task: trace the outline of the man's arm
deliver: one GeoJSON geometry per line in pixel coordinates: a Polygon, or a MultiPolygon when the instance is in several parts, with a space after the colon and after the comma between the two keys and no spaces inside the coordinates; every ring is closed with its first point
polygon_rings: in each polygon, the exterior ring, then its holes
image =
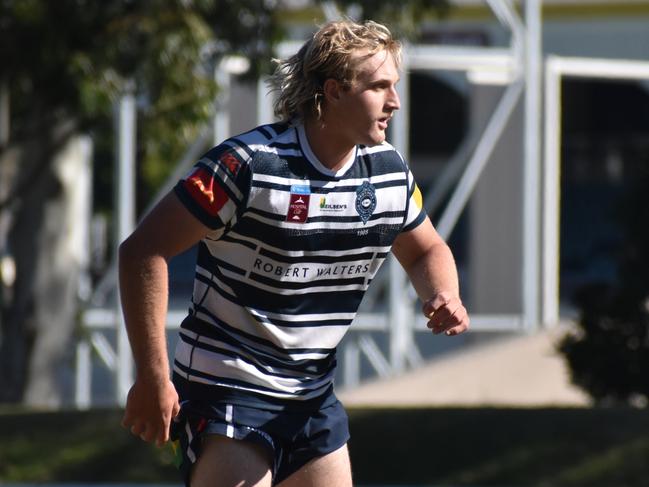
{"type": "Polygon", "coordinates": [[[444,332],[448,335],[454,335],[467,331],[469,324],[469,318],[460,298],[457,270],[451,250],[435,230],[430,220],[426,218],[424,222],[411,231],[404,232],[397,237],[393,246],[392,251],[407,273],[418,295],[424,304],[422,310],[425,316],[430,319],[427,326],[436,334],[444,332]]]}
{"type": "Polygon", "coordinates": [[[173,192],[167,195],[142,221],[131,235],[119,247],[119,282],[121,302],[136,368],[135,382],[129,393],[122,425],[131,429],[132,433],[146,441],[155,441],[160,445],[168,440],[170,422],[179,410],[178,397],[171,381],[165,330],[168,296],[168,259],[186,250],[203,238],[209,230],[192,215],[180,202],[173,192]]]}

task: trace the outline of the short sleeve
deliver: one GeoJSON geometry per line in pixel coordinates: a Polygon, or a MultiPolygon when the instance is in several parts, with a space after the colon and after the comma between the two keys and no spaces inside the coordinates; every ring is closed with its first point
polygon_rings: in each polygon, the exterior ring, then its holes
{"type": "Polygon", "coordinates": [[[249,189],[249,167],[247,163],[247,158],[242,157],[236,147],[220,145],[205,154],[175,186],[174,191],[184,205],[196,218],[213,231],[213,237],[218,238],[223,231],[235,222],[239,208],[245,203],[249,189]]]}
{"type": "Polygon", "coordinates": [[[427,215],[425,210],[423,207],[423,199],[421,191],[416,183],[412,172],[408,169],[407,173],[408,195],[407,213],[402,231],[408,231],[415,228],[424,221],[427,215]]]}

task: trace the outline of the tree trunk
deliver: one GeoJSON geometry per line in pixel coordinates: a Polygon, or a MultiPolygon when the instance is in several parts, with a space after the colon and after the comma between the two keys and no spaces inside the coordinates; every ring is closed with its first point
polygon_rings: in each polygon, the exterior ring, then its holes
{"type": "Polygon", "coordinates": [[[13,150],[7,151],[0,164],[14,167],[12,187],[20,189],[5,210],[10,214],[8,249],[15,262],[16,279],[0,323],[2,334],[0,338],[0,402],[21,403],[41,407],[57,407],[65,403],[70,390],[75,328],[77,323],[79,282],[87,265],[88,246],[83,235],[88,223],[79,216],[80,205],[87,211],[90,202],[88,185],[89,143],[86,138],[72,137],[72,127],[61,124],[51,136],[23,142],[13,150]]]}

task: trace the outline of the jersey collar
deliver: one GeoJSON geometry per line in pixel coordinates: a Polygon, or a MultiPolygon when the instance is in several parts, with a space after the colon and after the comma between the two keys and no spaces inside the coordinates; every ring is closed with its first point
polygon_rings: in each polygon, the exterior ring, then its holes
{"type": "Polygon", "coordinates": [[[354,163],[356,159],[358,151],[358,147],[357,145],[349,158],[342,167],[335,171],[328,168],[322,164],[313,152],[308,142],[304,125],[303,123],[299,123],[296,127],[299,143],[302,151],[305,157],[314,168],[319,172],[329,177],[340,178],[349,170],[354,163]]]}

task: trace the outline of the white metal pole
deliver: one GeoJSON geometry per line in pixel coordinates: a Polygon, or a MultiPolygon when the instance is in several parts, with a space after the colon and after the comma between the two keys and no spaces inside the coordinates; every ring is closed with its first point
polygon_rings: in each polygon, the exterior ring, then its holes
{"type": "MultiPolygon", "coordinates": [[[[136,108],[134,92],[134,86],[130,83],[118,103],[118,132],[117,195],[117,228],[116,235],[117,245],[129,236],[135,226],[135,182],[136,108]]],[[[117,292],[116,324],[117,342],[117,353],[118,359],[116,397],[118,404],[125,405],[126,397],[133,380],[133,362],[121,308],[121,303],[117,292]]]]}
{"type": "Polygon", "coordinates": [[[346,388],[352,388],[357,386],[360,381],[360,350],[355,338],[349,341],[344,347],[343,360],[343,386],[346,388]]]}
{"type": "Polygon", "coordinates": [[[215,68],[215,79],[218,85],[219,92],[217,98],[214,120],[214,145],[218,145],[230,136],[230,121],[229,106],[231,79],[231,75],[227,70],[224,62],[220,62],[215,68]]]}
{"type": "Polygon", "coordinates": [[[502,133],[520,97],[523,85],[522,81],[516,80],[507,87],[486,127],[470,161],[469,162],[436,227],[438,232],[444,239],[448,239],[478,180],[481,173],[488,161],[494,148],[502,133]]]}
{"type": "Polygon", "coordinates": [[[523,24],[517,13],[515,8],[509,0],[486,0],[491,9],[498,19],[501,25],[508,27],[511,33],[510,48],[513,60],[516,64],[512,66],[517,76],[520,69],[522,68],[521,63],[523,55],[525,31],[523,24]]]}
{"type": "Polygon", "coordinates": [[[274,119],[272,94],[268,92],[268,89],[266,81],[267,77],[262,77],[257,80],[257,87],[256,91],[257,95],[257,124],[260,125],[270,123],[272,123],[274,119]]]}
{"type": "Polygon", "coordinates": [[[76,362],[75,385],[75,405],[78,409],[83,410],[88,409],[91,405],[91,350],[90,345],[86,339],[81,339],[76,346],[76,362]]]}
{"type": "Polygon", "coordinates": [[[538,309],[540,300],[539,283],[540,252],[539,248],[540,236],[540,210],[539,201],[540,189],[541,113],[541,93],[540,70],[542,52],[541,37],[541,9],[539,0],[526,0],[525,5],[526,28],[525,56],[525,97],[523,195],[523,259],[522,272],[524,325],[529,332],[538,326],[540,318],[538,309]]]}
{"type": "Polygon", "coordinates": [[[406,290],[407,283],[405,273],[403,269],[395,257],[391,255],[388,262],[390,274],[389,287],[389,328],[390,364],[393,373],[401,373],[405,368],[406,361],[405,359],[408,345],[412,340],[410,336],[413,332],[412,328],[406,319],[407,310],[412,307],[412,303],[406,300],[407,295],[406,290]]]}
{"type": "Polygon", "coordinates": [[[558,320],[559,264],[559,219],[560,177],[559,170],[561,135],[561,77],[555,67],[556,62],[551,56],[546,63],[545,74],[545,157],[543,183],[543,270],[542,281],[543,285],[542,302],[542,321],[545,326],[556,324],[558,320]]]}

